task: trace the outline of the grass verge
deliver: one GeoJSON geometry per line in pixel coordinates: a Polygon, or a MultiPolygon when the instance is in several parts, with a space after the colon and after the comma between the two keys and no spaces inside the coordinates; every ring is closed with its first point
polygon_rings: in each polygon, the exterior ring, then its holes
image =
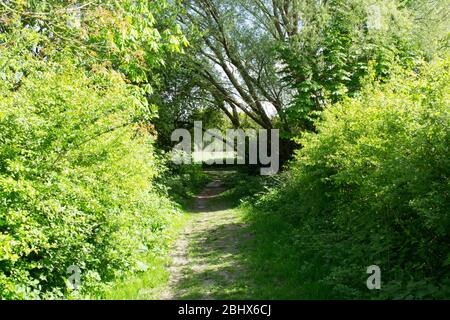
{"type": "Polygon", "coordinates": [[[132,274],[117,281],[109,285],[107,289],[97,298],[105,300],[153,300],[158,299],[161,293],[166,287],[170,275],[167,267],[170,263],[170,259],[169,255],[171,246],[188,221],[189,215],[184,211],[175,217],[166,231],[164,244],[158,252],[153,252],[146,256],[145,263],[149,266],[147,270],[139,273],[132,274]]]}

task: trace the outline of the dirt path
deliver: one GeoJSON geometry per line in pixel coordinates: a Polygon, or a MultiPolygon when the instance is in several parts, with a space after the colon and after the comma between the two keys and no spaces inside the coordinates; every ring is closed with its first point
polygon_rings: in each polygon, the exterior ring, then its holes
{"type": "Polygon", "coordinates": [[[245,225],[238,214],[222,196],[226,189],[219,178],[207,185],[203,192],[195,199],[192,209],[192,217],[184,231],[176,242],[172,254],[172,264],[169,269],[171,275],[168,287],[162,294],[161,299],[206,299],[239,298],[249,290],[246,278],[246,271],[241,262],[244,257],[240,249],[249,237],[245,230],[245,225]]]}

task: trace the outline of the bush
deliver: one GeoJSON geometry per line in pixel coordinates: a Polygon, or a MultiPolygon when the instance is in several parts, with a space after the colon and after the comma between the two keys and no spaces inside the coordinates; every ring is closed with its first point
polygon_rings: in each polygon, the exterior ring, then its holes
{"type": "Polygon", "coordinates": [[[189,164],[175,165],[172,161],[170,153],[163,153],[160,159],[163,159],[164,169],[155,181],[158,185],[158,189],[169,196],[176,203],[180,204],[184,207],[188,206],[195,195],[198,194],[211,179],[211,177],[203,171],[201,164],[189,164]]]}
{"type": "Polygon", "coordinates": [[[424,64],[415,72],[399,69],[389,82],[384,84],[369,80],[359,97],[346,99],[324,112],[322,121],[317,123],[318,132],[304,135],[299,141],[303,147],[299,152],[284,183],[265,195],[258,203],[256,212],[249,215],[256,225],[269,232],[274,226],[268,221],[276,216],[275,222],[281,220],[284,232],[280,233],[278,251],[273,250],[271,259],[285,259],[284,264],[294,264],[297,268],[312,275],[309,281],[318,281],[331,290],[331,297],[434,298],[450,297],[450,275],[448,267],[450,262],[450,187],[450,116],[449,111],[450,81],[449,70],[450,58],[424,64]],[[374,264],[380,266],[382,271],[383,290],[378,294],[369,291],[365,286],[367,277],[366,268],[374,264]],[[282,246],[288,248],[291,256],[282,256],[282,246]],[[305,261],[316,261],[309,268],[305,261]]]}
{"type": "Polygon", "coordinates": [[[81,269],[81,294],[91,292],[101,282],[106,282],[127,271],[143,269],[142,256],[147,252],[157,250],[164,240],[163,234],[172,216],[179,212],[169,200],[154,189],[151,182],[159,173],[160,161],[154,156],[151,137],[138,121],[146,102],[134,86],[127,85],[122,76],[97,65],[90,73],[66,62],[62,64],[48,64],[26,77],[13,89],[7,81],[0,84],[0,202],[0,297],[6,299],[33,298],[60,298],[69,294],[66,286],[67,268],[73,264],[81,269]]]}

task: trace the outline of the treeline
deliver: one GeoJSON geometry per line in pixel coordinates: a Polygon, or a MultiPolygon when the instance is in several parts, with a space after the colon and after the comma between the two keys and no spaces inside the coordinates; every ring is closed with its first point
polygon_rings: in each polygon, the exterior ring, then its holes
{"type": "Polygon", "coordinates": [[[170,144],[170,135],[174,128],[192,128],[195,120],[204,120],[204,127],[220,128],[225,127],[279,129],[281,138],[281,159],[284,164],[301,145],[293,143],[293,139],[305,132],[316,131],[315,121],[329,104],[338,102],[348,96],[357,96],[370,69],[376,80],[387,81],[396,65],[412,70],[421,59],[429,61],[448,46],[448,7],[443,0],[374,1],[366,0],[302,1],[298,0],[192,0],[183,2],[177,18],[191,44],[182,58],[178,55],[171,56],[169,66],[162,78],[164,85],[151,97],[160,106],[160,120],[156,122],[162,144],[170,144]]]}

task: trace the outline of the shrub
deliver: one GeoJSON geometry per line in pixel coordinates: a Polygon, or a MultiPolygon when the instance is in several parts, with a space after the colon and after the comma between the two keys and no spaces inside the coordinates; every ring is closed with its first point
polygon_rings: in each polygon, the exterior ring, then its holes
{"type": "Polygon", "coordinates": [[[203,171],[201,164],[193,164],[173,165],[170,154],[167,153],[162,155],[163,162],[166,169],[159,175],[155,181],[158,183],[158,189],[169,196],[174,201],[180,204],[184,207],[187,207],[190,203],[194,195],[199,193],[206,183],[210,181],[211,177],[203,171]]]}
{"type": "MultiPolygon", "coordinates": [[[[292,262],[300,269],[307,269],[305,257],[316,264],[308,268],[321,270],[315,279],[333,290],[333,297],[369,297],[414,298],[449,297],[450,227],[450,159],[450,123],[449,102],[450,92],[449,57],[429,64],[423,64],[416,72],[398,69],[389,82],[384,84],[369,80],[359,97],[348,98],[325,111],[322,120],[317,123],[318,132],[305,134],[299,141],[303,147],[299,152],[284,183],[265,195],[258,204],[256,213],[250,214],[250,218],[268,225],[267,229],[273,228],[267,221],[275,216],[281,216],[287,237],[280,235],[280,246],[288,247],[293,256],[284,257],[285,263],[292,262]],[[366,268],[373,264],[381,266],[383,289],[377,296],[365,288],[366,268]]],[[[275,256],[282,254],[274,251],[275,256]]]]}
{"type": "Polygon", "coordinates": [[[92,73],[76,67],[66,60],[64,64],[48,64],[24,78],[13,90],[7,80],[0,85],[0,245],[0,297],[5,299],[62,297],[68,295],[65,279],[69,276],[66,272],[69,266],[76,265],[81,269],[82,292],[86,293],[97,287],[99,282],[105,282],[130,270],[137,270],[143,267],[142,256],[147,252],[156,250],[163,240],[162,236],[171,217],[178,212],[169,200],[154,189],[151,182],[159,172],[160,161],[154,156],[151,137],[138,121],[146,102],[135,87],[127,84],[120,74],[112,72],[101,66],[94,67],[92,73]]]}

